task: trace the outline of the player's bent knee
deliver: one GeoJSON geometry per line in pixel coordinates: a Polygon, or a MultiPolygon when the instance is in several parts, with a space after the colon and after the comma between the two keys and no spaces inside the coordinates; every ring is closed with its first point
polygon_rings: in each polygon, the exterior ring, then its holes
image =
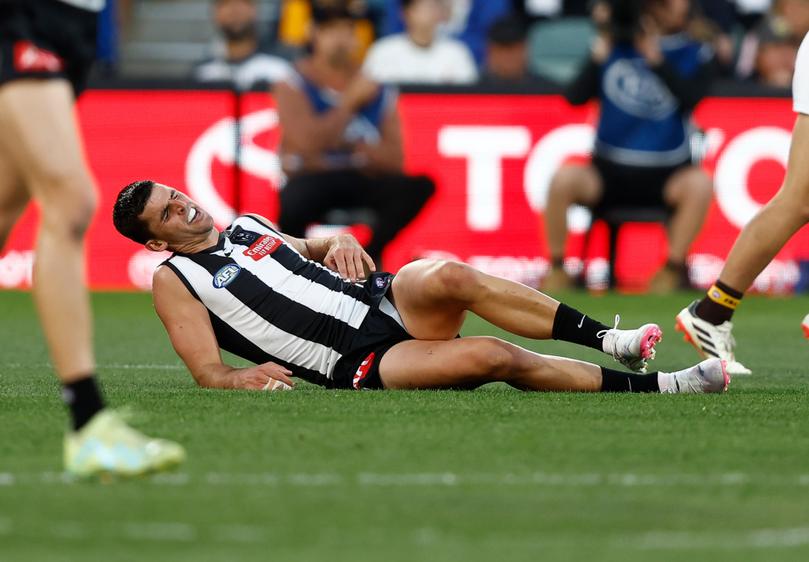
{"type": "Polygon", "coordinates": [[[451,261],[438,261],[430,275],[431,287],[436,296],[451,298],[456,300],[469,301],[476,299],[484,286],[480,279],[480,273],[473,268],[465,264],[451,261]]]}

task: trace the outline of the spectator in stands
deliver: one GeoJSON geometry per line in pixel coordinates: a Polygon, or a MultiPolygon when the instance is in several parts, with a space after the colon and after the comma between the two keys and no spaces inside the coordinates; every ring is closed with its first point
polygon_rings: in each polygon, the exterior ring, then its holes
{"type": "Polygon", "coordinates": [[[592,3],[592,0],[512,0],[512,5],[515,12],[532,20],[547,19],[556,18],[562,16],[573,16],[578,17],[587,15],[589,7],[592,3]]]}
{"type": "Polygon", "coordinates": [[[266,49],[261,48],[259,39],[256,0],[213,0],[213,21],[223,40],[222,44],[217,46],[215,56],[196,65],[193,71],[193,77],[200,82],[232,82],[237,89],[246,90],[261,84],[271,84],[288,77],[291,68],[287,60],[271,53],[266,49]]]}
{"type": "Polygon", "coordinates": [[[320,7],[338,6],[349,10],[354,20],[354,32],[358,45],[355,55],[358,61],[363,59],[367,50],[376,38],[376,20],[382,19],[378,12],[378,4],[383,0],[280,0],[280,16],[278,21],[277,38],[283,44],[294,49],[305,48],[309,43],[311,38],[312,20],[312,7],[316,5],[320,7]]]}
{"type": "Polygon", "coordinates": [[[791,86],[791,76],[794,69],[794,62],[799,44],[809,31],[809,0],[776,0],[771,13],[760,21],[753,29],[746,34],[741,46],[736,67],[736,76],[743,79],[752,79],[766,85],[787,88],[791,86]]]}
{"type": "Polygon", "coordinates": [[[418,213],[433,193],[435,187],[429,178],[408,176],[403,173],[403,152],[395,91],[370,80],[356,69],[353,56],[356,45],[351,14],[340,8],[317,8],[314,12],[315,25],[313,29],[311,55],[299,61],[293,74],[274,88],[282,132],[280,155],[282,166],[289,179],[280,196],[281,211],[278,226],[292,236],[304,236],[307,226],[320,221],[332,210],[366,208],[373,212],[372,235],[367,251],[379,266],[383,249],[418,213]]]}
{"type": "Polygon", "coordinates": [[[545,219],[552,266],[543,286],[548,292],[571,286],[571,280],[562,268],[567,234],[566,212],[571,205],[581,204],[597,211],[618,207],[658,207],[670,210],[668,262],[653,278],[651,290],[662,294],[675,289],[685,280],[687,251],[702,226],[712,195],[712,183],[703,170],[692,162],[688,122],[689,115],[708,90],[713,72],[710,50],[683,34],[689,20],[690,1],[686,0],[648,0],[643,14],[626,14],[626,2],[612,2],[609,31],[598,36],[581,71],[565,92],[567,99],[577,105],[598,97],[601,106],[592,163],[586,166],[564,166],[554,175],[549,190],[545,219]]]}
{"type": "Polygon", "coordinates": [[[483,77],[486,81],[497,82],[520,82],[534,77],[530,75],[528,64],[527,25],[523,19],[517,16],[509,15],[495,22],[490,28],[488,33],[486,61],[483,77]]]}
{"type": "Polygon", "coordinates": [[[776,0],[776,11],[785,22],[787,27],[797,43],[799,44],[809,32],[809,0],[776,0]]]}
{"type": "Polygon", "coordinates": [[[735,43],[733,37],[738,25],[734,6],[731,0],[699,0],[697,4],[702,17],[695,23],[704,30],[702,39],[711,43],[714,49],[718,69],[722,71],[722,75],[732,75],[735,58],[735,43]]]}
{"type": "Polygon", "coordinates": [[[787,89],[791,87],[799,44],[795,40],[784,20],[779,18],[766,18],[760,22],[754,31],[758,47],[756,53],[755,65],[752,78],[760,84],[773,87],[787,89]]]}
{"type": "MultiPolygon", "coordinates": [[[[764,17],[768,14],[773,4],[773,0],[735,0],[735,8],[738,19],[745,29],[752,29],[764,17]]],[[[704,0],[709,3],[712,0],[704,0]]]]}
{"type": "MultiPolygon", "coordinates": [[[[486,34],[492,23],[512,11],[512,0],[437,0],[442,10],[441,24],[438,30],[438,35],[453,37],[464,43],[471,52],[478,67],[483,65],[485,56],[486,34]]],[[[385,0],[387,19],[383,28],[384,36],[402,32],[405,28],[403,8],[408,2],[401,0],[385,0]]]]}
{"type": "Polygon", "coordinates": [[[369,51],[365,61],[364,70],[369,76],[380,82],[391,83],[448,84],[473,84],[479,76],[473,57],[465,45],[457,40],[440,36],[437,32],[442,17],[441,0],[402,0],[402,8],[407,31],[383,38],[374,43],[369,51]]]}

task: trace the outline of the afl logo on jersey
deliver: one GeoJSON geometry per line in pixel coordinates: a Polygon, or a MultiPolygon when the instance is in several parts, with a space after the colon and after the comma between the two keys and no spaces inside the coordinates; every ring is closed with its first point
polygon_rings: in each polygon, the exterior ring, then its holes
{"type": "Polygon", "coordinates": [[[233,264],[228,264],[220,269],[213,277],[213,286],[218,289],[227,287],[239,274],[241,270],[240,266],[233,264]]]}

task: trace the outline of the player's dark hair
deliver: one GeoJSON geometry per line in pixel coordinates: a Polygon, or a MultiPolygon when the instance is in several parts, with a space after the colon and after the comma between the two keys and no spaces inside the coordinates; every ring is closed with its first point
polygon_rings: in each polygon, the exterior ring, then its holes
{"type": "Polygon", "coordinates": [[[113,224],[120,234],[140,244],[144,244],[153,237],[145,222],[139,219],[152,192],[155,182],[151,180],[141,180],[129,184],[120,191],[113,208],[113,224]]]}

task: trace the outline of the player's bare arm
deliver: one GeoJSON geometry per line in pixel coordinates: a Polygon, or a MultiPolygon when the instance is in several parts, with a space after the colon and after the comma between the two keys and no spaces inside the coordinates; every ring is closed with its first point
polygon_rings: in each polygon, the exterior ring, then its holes
{"type": "Polygon", "coordinates": [[[167,267],[161,267],[156,270],[153,281],[153,298],[156,311],[166,329],[173,347],[185,364],[199,386],[209,388],[263,390],[269,389],[274,381],[279,381],[294,388],[294,382],[289,378],[293,373],[287,369],[274,363],[267,363],[246,368],[234,368],[223,363],[219,347],[205,307],[193,297],[175,274],[167,267]]]}

